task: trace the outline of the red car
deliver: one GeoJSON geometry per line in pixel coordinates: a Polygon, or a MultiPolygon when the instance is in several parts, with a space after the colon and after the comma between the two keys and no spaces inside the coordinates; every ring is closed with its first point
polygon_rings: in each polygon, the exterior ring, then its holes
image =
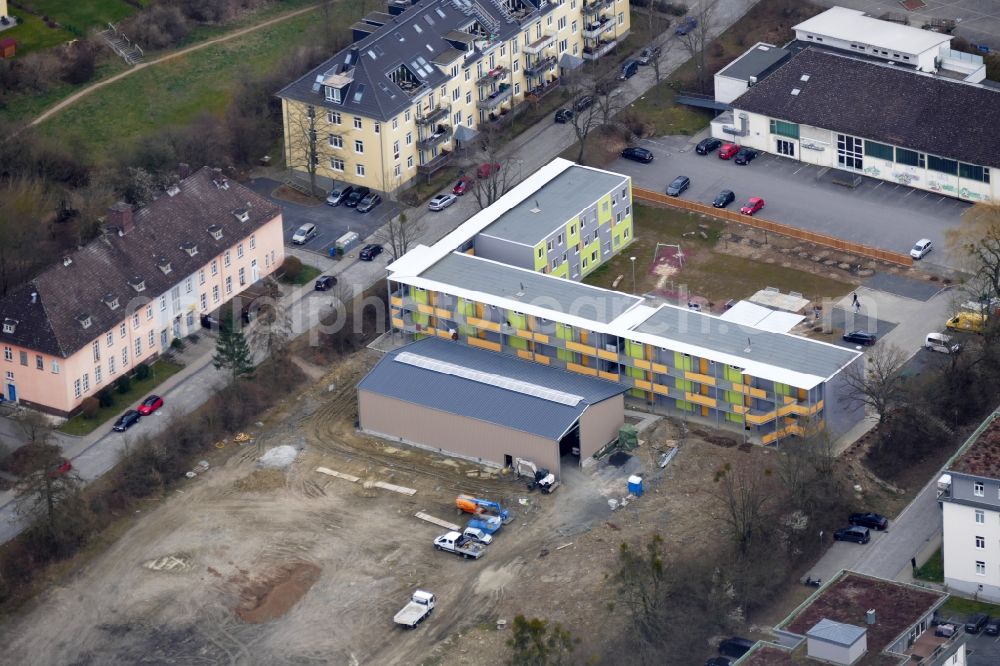
{"type": "Polygon", "coordinates": [[[461,176],[453,189],[453,194],[460,196],[464,195],[470,188],[474,182],[469,176],[461,176]]]}
{"type": "Polygon", "coordinates": [[[490,177],[491,173],[499,171],[501,167],[500,163],[495,163],[491,165],[488,163],[483,163],[478,167],[477,172],[477,177],[481,179],[490,177]]]}
{"type": "Polygon", "coordinates": [[[159,396],[151,395],[142,402],[137,409],[140,415],[147,416],[151,414],[164,405],[163,400],[159,396]]]}
{"type": "Polygon", "coordinates": [[[64,475],[73,469],[70,461],[64,458],[61,462],[55,465],[47,471],[47,476],[50,478],[57,478],[64,475]]]}
{"type": "Polygon", "coordinates": [[[738,145],[731,143],[724,143],[719,150],[718,155],[720,159],[727,160],[731,159],[739,152],[740,148],[738,145]]]}
{"type": "Polygon", "coordinates": [[[740,212],[751,216],[756,212],[764,208],[765,202],[762,198],[756,197],[751,197],[748,201],[740,210],[740,212]]]}

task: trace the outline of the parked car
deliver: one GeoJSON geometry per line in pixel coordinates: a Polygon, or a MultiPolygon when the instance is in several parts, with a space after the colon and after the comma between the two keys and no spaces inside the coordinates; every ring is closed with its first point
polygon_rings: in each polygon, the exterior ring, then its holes
{"type": "Polygon", "coordinates": [[[868,528],[859,526],[849,526],[851,527],[842,528],[835,531],[834,536],[834,541],[852,541],[861,544],[867,544],[870,540],[870,533],[868,528]]]}
{"type": "Polygon", "coordinates": [[[849,518],[849,524],[857,526],[861,526],[880,531],[886,530],[889,524],[888,519],[880,514],[871,512],[865,513],[852,513],[849,518]]]}
{"type": "Polygon", "coordinates": [[[573,106],[576,112],[580,112],[592,106],[596,100],[593,95],[585,95],[576,100],[573,106]]]}
{"type": "Polygon", "coordinates": [[[755,641],[739,637],[733,637],[723,640],[720,644],[718,650],[721,655],[725,657],[729,657],[737,659],[747,653],[753,646],[755,641]]]}
{"type": "Polygon", "coordinates": [[[690,179],[685,176],[678,176],[666,187],[666,194],[672,196],[678,196],[688,188],[690,184],[690,179]]]}
{"type": "Polygon", "coordinates": [[[722,143],[719,139],[713,137],[709,137],[702,140],[696,145],[695,152],[700,155],[705,155],[718,149],[722,143]]]}
{"type": "Polygon", "coordinates": [[[751,197],[744,206],[741,207],[740,212],[744,214],[752,216],[752,215],[765,207],[765,201],[759,197],[751,197]]]}
{"type": "Polygon", "coordinates": [[[850,342],[862,345],[871,346],[876,344],[876,334],[861,330],[856,330],[843,334],[842,339],[846,342],[850,342]]]}
{"type": "Polygon", "coordinates": [[[382,196],[376,193],[370,193],[359,203],[356,209],[358,213],[368,213],[382,202],[382,196]]]}
{"type": "Polygon", "coordinates": [[[980,632],[990,620],[990,617],[984,613],[973,613],[968,617],[964,626],[966,633],[975,634],[980,632]]]}
{"type": "Polygon", "coordinates": [[[57,478],[66,474],[72,470],[72,463],[66,459],[62,459],[62,460],[49,468],[46,474],[49,478],[57,478]]]}
{"type": "Polygon", "coordinates": [[[359,252],[359,258],[364,261],[371,261],[383,252],[383,247],[378,244],[368,244],[359,252]]]}
{"type": "Polygon", "coordinates": [[[729,657],[713,657],[709,659],[705,662],[705,666],[731,666],[733,662],[729,657]]]}
{"type": "Polygon", "coordinates": [[[300,226],[292,236],[292,243],[300,245],[304,244],[316,236],[316,226],[311,223],[307,223],[300,226]]]}
{"type": "Polygon", "coordinates": [[[354,186],[346,186],[339,189],[335,189],[331,191],[326,200],[327,204],[334,207],[339,205],[345,201],[355,189],[354,186]]]}
{"type": "Polygon", "coordinates": [[[661,51],[661,47],[657,46],[650,46],[643,49],[638,59],[640,65],[649,65],[651,61],[660,55],[661,51]]]}
{"type": "Polygon", "coordinates": [[[574,115],[573,111],[565,108],[561,108],[556,111],[554,118],[555,122],[560,124],[564,124],[569,122],[573,119],[574,115]]]}
{"type": "Polygon", "coordinates": [[[148,416],[163,406],[164,402],[162,398],[156,395],[150,395],[138,406],[137,411],[142,416],[148,416]]]}
{"type": "Polygon", "coordinates": [[[124,432],[140,420],[140,415],[138,411],[134,410],[128,410],[113,424],[112,429],[118,432],[124,432]]]}
{"type": "Polygon", "coordinates": [[[648,164],[653,161],[654,157],[653,152],[641,147],[628,147],[622,151],[621,156],[623,158],[648,164]]]}
{"type": "Polygon", "coordinates": [[[724,143],[719,150],[718,157],[724,160],[728,160],[734,157],[739,152],[740,148],[738,145],[731,143],[724,143]]]}
{"type": "Polygon", "coordinates": [[[353,208],[358,206],[361,201],[370,193],[370,189],[366,187],[357,187],[346,199],[344,203],[345,206],[353,208]]]}
{"type": "Polygon", "coordinates": [[[935,351],[947,354],[958,353],[962,346],[958,343],[954,343],[951,336],[941,333],[932,332],[926,335],[924,346],[927,350],[935,351]]]}
{"type": "Polygon", "coordinates": [[[457,201],[457,196],[452,193],[444,193],[437,195],[430,200],[428,207],[431,211],[440,211],[448,207],[457,201]]]}
{"type": "Polygon", "coordinates": [[[471,187],[473,182],[473,179],[467,176],[461,176],[452,190],[455,195],[460,196],[464,195],[471,187]]]}
{"type": "Polygon", "coordinates": [[[630,59],[625,61],[622,65],[621,71],[617,78],[619,81],[625,81],[638,73],[639,63],[636,59],[630,59]]]}
{"type": "Polygon", "coordinates": [[[737,153],[734,160],[735,163],[741,165],[747,165],[758,156],[758,152],[755,150],[747,148],[741,148],[737,153]]]}
{"type": "Polygon", "coordinates": [[[985,329],[986,318],[982,312],[972,312],[964,311],[958,313],[947,321],[945,325],[948,330],[963,332],[970,332],[982,335],[985,329]]]}
{"type": "Polygon", "coordinates": [[[933,246],[931,240],[925,238],[917,241],[916,243],[910,252],[911,257],[918,260],[921,259],[933,249],[933,246]]]}
{"type": "Polygon", "coordinates": [[[717,208],[724,208],[726,207],[735,200],[735,195],[733,191],[729,190],[722,190],[713,201],[713,206],[717,208]]]}
{"type": "Polygon", "coordinates": [[[679,36],[683,36],[688,34],[698,26],[698,22],[696,18],[692,17],[686,17],[678,26],[675,30],[675,35],[679,36]]]}
{"type": "Polygon", "coordinates": [[[488,178],[492,174],[497,172],[502,168],[500,163],[482,163],[477,169],[476,176],[481,179],[488,178]]]}
{"type": "Polygon", "coordinates": [[[986,635],[995,636],[1000,635],[1000,617],[991,617],[985,626],[983,631],[986,635]]]}
{"type": "Polygon", "coordinates": [[[325,291],[330,289],[337,284],[337,278],[333,276],[320,276],[315,283],[315,291],[325,291]]]}

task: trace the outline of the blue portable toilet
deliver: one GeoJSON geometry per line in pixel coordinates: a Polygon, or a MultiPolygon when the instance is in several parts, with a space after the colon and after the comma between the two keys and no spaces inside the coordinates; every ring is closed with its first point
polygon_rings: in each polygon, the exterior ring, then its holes
{"type": "Polygon", "coordinates": [[[629,493],[636,497],[641,497],[643,493],[643,480],[641,476],[633,475],[628,478],[628,489],[629,493]]]}

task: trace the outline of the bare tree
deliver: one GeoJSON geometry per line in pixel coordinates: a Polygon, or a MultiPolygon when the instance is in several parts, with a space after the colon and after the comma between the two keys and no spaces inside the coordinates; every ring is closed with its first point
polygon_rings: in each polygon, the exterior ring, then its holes
{"type": "Polygon", "coordinates": [[[906,353],[898,347],[880,341],[866,355],[863,361],[851,364],[844,372],[844,392],[843,397],[848,404],[870,408],[878,415],[878,422],[883,424],[891,410],[905,397],[905,379],[902,373],[902,368],[906,360],[906,353]]]}
{"type": "Polygon", "coordinates": [[[54,435],[54,428],[50,421],[40,413],[30,410],[21,410],[17,415],[16,420],[19,428],[24,435],[28,445],[42,446],[49,445],[54,435]]]}
{"type": "Polygon", "coordinates": [[[425,231],[420,221],[409,221],[405,213],[400,213],[399,215],[389,220],[375,235],[376,240],[387,247],[391,261],[395,261],[406,253],[414,243],[425,231]]]}
{"type": "Polygon", "coordinates": [[[250,347],[265,358],[269,358],[273,361],[272,368],[273,372],[277,372],[277,363],[284,360],[292,333],[291,321],[284,303],[281,299],[282,293],[276,281],[270,276],[263,281],[264,293],[256,301],[256,315],[247,335],[250,347]]]}
{"type": "Polygon", "coordinates": [[[966,281],[966,290],[974,300],[983,304],[982,311],[987,321],[996,309],[994,305],[1000,298],[1000,203],[988,202],[976,204],[963,214],[961,225],[946,231],[946,243],[951,253],[972,276],[966,281]]]}
{"type": "Polygon", "coordinates": [[[765,482],[766,477],[771,475],[771,469],[762,469],[749,464],[734,469],[728,462],[723,467],[716,472],[715,481],[720,485],[721,493],[720,499],[725,510],[724,518],[738,553],[742,558],[748,554],[767,523],[769,505],[775,496],[765,482]]]}
{"type": "Polygon", "coordinates": [[[681,43],[691,58],[694,60],[697,74],[697,84],[699,92],[706,92],[708,77],[706,56],[708,47],[712,39],[711,33],[716,26],[715,16],[719,0],[702,0],[696,9],[688,14],[688,20],[693,19],[697,21],[696,25],[684,35],[678,37],[681,43]]]}
{"type": "MultiPolygon", "coordinates": [[[[661,102],[663,92],[659,84],[663,81],[666,71],[665,67],[667,58],[678,42],[675,40],[666,39],[658,44],[654,38],[654,42],[650,46],[650,48],[658,48],[659,52],[654,52],[651,56],[649,63],[654,73],[654,92],[657,102],[661,102]]],[[[653,27],[654,23],[651,15],[650,21],[651,27],[651,34],[658,35],[666,31],[667,26],[663,25],[664,21],[658,18],[655,22],[655,31],[653,27]]],[[[650,12],[653,13],[652,8],[653,0],[651,0],[650,12]]]]}
{"type": "Polygon", "coordinates": [[[15,178],[0,184],[0,295],[4,295],[10,289],[26,280],[48,260],[44,252],[39,252],[47,236],[47,226],[45,222],[52,214],[52,203],[41,181],[27,178],[15,178]]]}
{"type": "Polygon", "coordinates": [[[29,532],[52,555],[60,554],[66,548],[71,548],[81,541],[86,532],[85,507],[79,498],[82,481],[72,470],[65,469],[65,461],[60,447],[47,443],[37,443],[31,446],[31,453],[26,458],[22,473],[15,487],[15,504],[18,514],[32,521],[29,532]]]}
{"type": "Polygon", "coordinates": [[[494,128],[482,130],[481,148],[486,157],[485,167],[480,167],[487,173],[477,173],[476,178],[472,186],[472,192],[480,209],[484,209],[491,205],[507,192],[514,183],[514,172],[512,160],[504,159],[500,156],[500,150],[502,146],[501,136],[494,128]]]}
{"type": "Polygon", "coordinates": [[[310,191],[313,196],[319,196],[323,193],[317,187],[317,175],[321,157],[321,144],[318,135],[317,109],[310,104],[304,111],[298,106],[288,105],[286,113],[287,139],[288,144],[285,149],[286,157],[286,165],[289,169],[304,171],[308,174],[310,191]]]}
{"type": "Polygon", "coordinates": [[[588,137],[592,131],[601,125],[602,109],[598,101],[598,97],[595,87],[592,82],[586,89],[587,93],[577,101],[570,122],[579,145],[577,162],[582,163],[584,158],[586,143],[588,137]],[[585,106],[582,110],[579,106],[585,106]]]}
{"type": "Polygon", "coordinates": [[[595,86],[596,106],[599,124],[602,128],[612,125],[614,117],[626,107],[621,88],[606,84],[598,84],[595,86]]]}
{"type": "Polygon", "coordinates": [[[619,600],[629,614],[632,628],[642,637],[647,640],[653,638],[663,624],[663,617],[667,600],[667,569],[662,552],[663,540],[660,535],[654,534],[641,550],[634,549],[625,542],[619,545],[618,569],[614,577],[619,600]]]}

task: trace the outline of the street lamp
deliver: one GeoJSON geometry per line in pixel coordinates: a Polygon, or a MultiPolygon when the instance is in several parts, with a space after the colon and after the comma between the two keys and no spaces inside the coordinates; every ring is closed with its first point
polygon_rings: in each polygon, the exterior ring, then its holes
{"type": "Polygon", "coordinates": [[[631,256],[630,259],[632,270],[633,294],[637,293],[636,292],[635,264],[636,258],[635,256],[631,256]]]}

